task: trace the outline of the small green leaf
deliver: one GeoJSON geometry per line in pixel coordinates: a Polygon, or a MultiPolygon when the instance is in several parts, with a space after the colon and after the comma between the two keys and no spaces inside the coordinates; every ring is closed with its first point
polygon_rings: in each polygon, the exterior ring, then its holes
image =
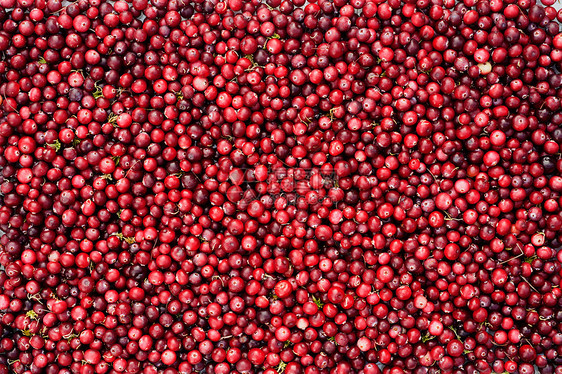
{"type": "Polygon", "coordinates": [[[96,89],[92,94],[95,100],[96,99],[103,97],[103,92],[101,87],[97,86],[96,85],[96,89]]]}
{"type": "Polygon", "coordinates": [[[316,304],[319,309],[323,308],[324,304],[320,299],[313,296],[312,299],[313,297],[313,302],[316,304]]]}
{"type": "Polygon", "coordinates": [[[282,360],[276,368],[275,366],[275,370],[280,374],[284,373],[285,369],[287,365],[288,364],[284,362],[282,360]]]}
{"type": "Polygon", "coordinates": [[[54,148],[56,152],[60,152],[59,151],[61,148],[61,144],[59,140],[55,140],[55,142],[46,145],[53,148],[54,148]]]}
{"type": "Polygon", "coordinates": [[[133,237],[125,237],[122,233],[118,233],[114,235],[117,236],[120,240],[124,241],[129,244],[132,244],[136,242],[135,238],[133,237]]]}
{"type": "Polygon", "coordinates": [[[26,316],[33,320],[37,320],[38,315],[35,311],[31,310],[26,313],[26,316]]]}
{"type": "Polygon", "coordinates": [[[111,113],[108,117],[108,118],[107,122],[114,125],[115,126],[116,124],[116,120],[117,122],[118,115],[111,113]]]}
{"type": "Polygon", "coordinates": [[[429,333],[425,334],[422,338],[422,342],[424,343],[431,340],[435,338],[435,336],[431,335],[429,333]]]}
{"type": "Polygon", "coordinates": [[[26,329],[24,330],[22,330],[22,334],[25,336],[29,337],[33,336],[33,335],[30,330],[26,329]]]}

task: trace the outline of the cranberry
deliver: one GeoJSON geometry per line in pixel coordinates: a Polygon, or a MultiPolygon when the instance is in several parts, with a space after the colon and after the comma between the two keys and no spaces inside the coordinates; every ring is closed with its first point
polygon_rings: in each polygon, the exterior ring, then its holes
{"type": "Polygon", "coordinates": [[[364,0],[311,2],[270,0],[266,3],[237,1],[181,3],[161,0],[50,2],[0,0],[0,312],[0,372],[122,373],[314,373],[559,372],[561,236],[561,86],[562,36],[554,1],[442,1],[407,3],[364,0]]]}

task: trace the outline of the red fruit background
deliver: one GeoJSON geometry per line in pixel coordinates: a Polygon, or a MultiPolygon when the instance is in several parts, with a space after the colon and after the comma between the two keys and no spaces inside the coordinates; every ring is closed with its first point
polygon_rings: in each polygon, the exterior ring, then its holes
{"type": "Polygon", "coordinates": [[[555,0],[126,0],[0,0],[0,374],[204,373],[209,374],[489,374],[562,374],[562,150],[562,53],[561,12],[555,0]]]}

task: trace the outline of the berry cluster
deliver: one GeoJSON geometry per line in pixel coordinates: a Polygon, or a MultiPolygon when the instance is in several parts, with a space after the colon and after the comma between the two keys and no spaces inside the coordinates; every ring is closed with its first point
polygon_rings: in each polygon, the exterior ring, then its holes
{"type": "Polygon", "coordinates": [[[0,0],[0,374],[204,373],[209,374],[444,374],[479,373],[562,374],[562,106],[562,13],[553,8],[554,0],[349,0],[0,0]]]}

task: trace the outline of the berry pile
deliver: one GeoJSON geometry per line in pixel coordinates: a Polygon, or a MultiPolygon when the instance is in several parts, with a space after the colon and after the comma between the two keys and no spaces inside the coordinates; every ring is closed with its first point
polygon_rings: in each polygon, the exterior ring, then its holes
{"type": "Polygon", "coordinates": [[[562,374],[562,104],[562,15],[549,0],[217,0],[0,0],[0,373],[289,374],[442,374],[479,373],[562,374]]]}

